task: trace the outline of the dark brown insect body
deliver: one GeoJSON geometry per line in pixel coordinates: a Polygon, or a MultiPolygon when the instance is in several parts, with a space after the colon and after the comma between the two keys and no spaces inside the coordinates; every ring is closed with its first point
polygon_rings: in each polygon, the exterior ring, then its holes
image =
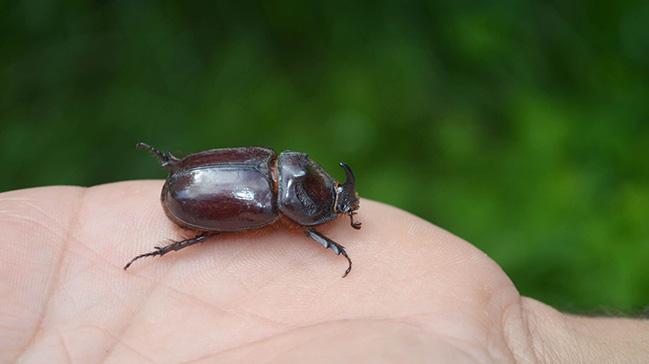
{"type": "Polygon", "coordinates": [[[139,143],[138,147],[149,151],[160,159],[162,164],[169,172],[161,194],[162,205],[168,217],[179,226],[199,232],[194,238],[179,241],[133,258],[123,269],[127,269],[136,259],[149,256],[163,255],[203,241],[209,236],[222,232],[256,229],[274,223],[282,215],[304,227],[306,235],[348,260],[349,266],[343,277],[351,271],[351,262],[344,247],[316,231],[314,227],[337,218],[341,213],[351,217],[351,226],[359,230],[361,225],[352,219],[360,205],[355,188],[355,178],[348,165],[340,163],[346,174],[346,181],[341,184],[335,181],[316,163],[303,153],[284,151],[278,156],[271,149],[254,147],[215,149],[189,155],[180,160],[169,153],[164,153],[146,144],[139,143]]]}

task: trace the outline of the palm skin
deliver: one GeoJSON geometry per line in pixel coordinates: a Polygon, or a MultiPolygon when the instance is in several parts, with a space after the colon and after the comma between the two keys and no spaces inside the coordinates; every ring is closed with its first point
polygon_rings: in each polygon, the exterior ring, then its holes
{"type": "Polygon", "coordinates": [[[73,187],[49,187],[0,193],[0,241],[3,250],[0,256],[0,362],[141,362],[214,362],[297,363],[354,362],[358,363],[405,362],[490,362],[505,363],[529,360],[530,350],[521,317],[521,297],[507,276],[490,258],[466,242],[404,211],[374,201],[362,200],[358,220],[364,222],[361,231],[352,230],[346,217],[320,227],[320,232],[345,245],[354,265],[349,277],[341,278],[347,262],[306,237],[302,231],[279,223],[257,231],[222,234],[206,242],[166,256],[139,260],[126,272],[121,267],[135,255],[150,251],[165,240],[191,236],[166,219],[158,199],[162,181],[131,181],[87,188],[73,187]]]}

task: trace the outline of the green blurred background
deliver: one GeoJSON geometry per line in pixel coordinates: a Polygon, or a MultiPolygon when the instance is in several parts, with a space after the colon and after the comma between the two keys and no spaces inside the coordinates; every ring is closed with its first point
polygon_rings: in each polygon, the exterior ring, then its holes
{"type": "Polygon", "coordinates": [[[66,1],[37,0],[0,4],[0,191],[51,184],[91,185],[129,179],[165,177],[151,157],[133,147],[140,140],[180,154],[214,147],[260,145],[307,152],[337,177],[342,177],[335,162],[346,160],[356,171],[361,195],[404,208],[471,241],[501,264],[522,293],[542,300],[566,311],[588,313],[641,313],[649,302],[649,117],[649,4],[645,1],[593,2],[504,2],[329,1],[318,4],[301,1],[232,2],[66,1]]]}

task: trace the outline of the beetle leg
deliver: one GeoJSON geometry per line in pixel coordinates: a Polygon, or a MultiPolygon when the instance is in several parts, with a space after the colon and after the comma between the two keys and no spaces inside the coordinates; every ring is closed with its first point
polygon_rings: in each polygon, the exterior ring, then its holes
{"type": "Polygon", "coordinates": [[[136,144],[137,148],[145,150],[156,157],[160,160],[161,166],[169,170],[174,170],[174,167],[180,160],[169,152],[163,152],[152,146],[141,142],[136,144]]]}
{"type": "Polygon", "coordinates": [[[202,242],[210,236],[214,235],[215,233],[204,232],[195,236],[195,237],[178,241],[172,241],[172,243],[162,247],[156,246],[154,251],[136,256],[129,262],[125,265],[123,269],[126,270],[130,267],[133,262],[141,258],[152,256],[162,256],[172,251],[177,251],[192,245],[202,242]]]}
{"type": "Polygon", "coordinates": [[[346,252],[345,247],[325,236],[313,228],[309,228],[305,230],[306,235],[314,240],[320,244],[324,247],[333,251],[337,255],[343,255],[347,260],[349,265],[342,277],[346,277],[352,269],[352,262],[346,252]]]}
{"type": "Polygon", "coordinates": [[[354,215],[358,214],[355,212],[349,212],[349,216],[351,221],[351,225],[353,228],[358,230],[362,228],[361,227],[362,223],[360,222],[355,222],[354,219],[354,215]]]}

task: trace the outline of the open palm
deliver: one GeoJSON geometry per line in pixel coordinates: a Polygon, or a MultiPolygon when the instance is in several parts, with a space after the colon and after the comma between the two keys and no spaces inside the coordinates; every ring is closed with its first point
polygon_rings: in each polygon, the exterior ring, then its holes
{"type": "Polygon", "coordinates": [[[166,240],[190,235],[166,219],[158,199],[162,181],[131,181],[88,188],[70,187],[47,187],[0,194],[0,277],[0,361],[47,362],[261,362],[512,362],[522,359],[509,349],[512,342],[525,342],[526,337],[519,337],[521,298],[511,282],[496,264],[473,246],[417,217],[381,203],[363,200],[358,216],[364,227],[361,231],[352,230],[346,218],[323,226],[320,231],[346,246],[355,266],[347,278],[341,278],[347,262],[304,236],[303,232],[278,224],[256,231],[222,234],[183,251],[136,262],[127,272],[121,269],[127,261],[166,240]]]}

